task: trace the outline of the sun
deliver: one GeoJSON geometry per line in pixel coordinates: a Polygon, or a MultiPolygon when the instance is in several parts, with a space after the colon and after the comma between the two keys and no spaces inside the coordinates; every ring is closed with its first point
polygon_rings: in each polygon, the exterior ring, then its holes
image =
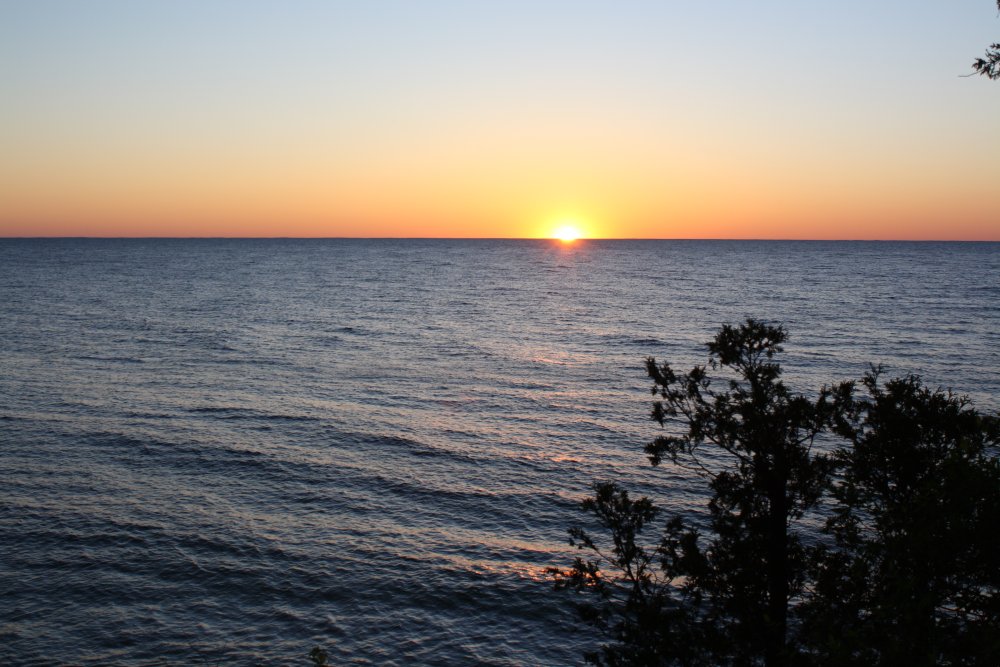
{"type": "Polygon", "coordinates": [[[572,224],[562,224],[553,231],[552,237],[566,243],[571,243],[581,238],[581,233],[579,228],[572,224]]]}

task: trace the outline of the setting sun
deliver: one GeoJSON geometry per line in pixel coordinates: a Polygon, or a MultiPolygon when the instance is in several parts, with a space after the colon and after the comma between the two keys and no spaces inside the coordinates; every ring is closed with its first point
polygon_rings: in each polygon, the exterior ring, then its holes
{"type": "Polygon", "coordinates": [[[563,242],[572,242],[578,240],[582,235],[579,228],[576,226],[568,224],[564,224],[556,228],[552,235],[552,237],[563,242]]]}

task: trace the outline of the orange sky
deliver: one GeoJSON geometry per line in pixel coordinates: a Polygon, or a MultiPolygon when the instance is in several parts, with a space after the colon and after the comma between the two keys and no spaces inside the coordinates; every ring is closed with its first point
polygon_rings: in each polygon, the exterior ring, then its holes
{"type": "Polygon", "coordinates": [[[791,2],[775,2],[758,11],[685,9],[662,3],[554,3],[536,11],[529,2],[491,9],[434,1],[419,8],[389,1],[379,12],[354,5],[305,4],[297,13],[240,4],[63,5],[61,13],[47,14],[27,4],[0,9],[0,209],[0,236],[182,236],[539,237],[571,219],[585,236],[625,238],[1000,239],[1000,192],[994,164],[1000,145],[1000,84],[958,76],[1000,28],[984,2],[878,13],[858,1],[820,16],[791,2]],[[820,36],[825,43],[849,43],[850,54],[811,48],[820,36]],[[898,53],[908,54],[908,69],[889,71],[898,53]],[[741,54],[737,73],[730,72],[732,52],[741,54]]]}

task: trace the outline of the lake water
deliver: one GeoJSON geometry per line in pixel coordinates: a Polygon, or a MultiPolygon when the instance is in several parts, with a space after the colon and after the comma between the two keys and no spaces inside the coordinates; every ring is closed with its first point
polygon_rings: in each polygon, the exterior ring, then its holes
{"type": "Polygon", "coordinates": [[[594,640],[575,623],[566,598],[552,592],[544,567],[570,563],[565,529],[584,519],[575,506],[594,480],[619,480],[677,510],[700,505],[704,487],[670,466],[650,469],[641,446],[657,434],[643,364],[649,354],[683,369],[705,360],[704,344],[721,324],[752,317],[785,323],[792,335],[783,358],[788,382],[801,391],[861,375],[872,361],[886,364],[890,376],[917,371],[929,384],[953,387],[985,411],[1000,408],[1000,243],[591,241],[568,245],[545,241],[300,240],[0,240],[0,665],[309,664],[304,654],[320,643],[335,665],[575,665],[594,640]]]}

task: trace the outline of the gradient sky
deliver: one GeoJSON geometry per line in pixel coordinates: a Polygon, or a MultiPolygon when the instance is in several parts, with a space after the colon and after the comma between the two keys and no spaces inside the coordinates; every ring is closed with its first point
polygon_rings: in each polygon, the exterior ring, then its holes
{"type": "Polygon", "coordinates": [[[623,238],[799,238],[1000,239],[1000,82],[961,77],[990,42],[1000,41],[1000,20],[993,0],[844,0],[828,3],[781,0],[699,2],[346,0],[338,2],[8,0],[0,2],[0,236],[271,236],[532,237],[549,235],[562,220],[575,220],[588,236],[623,238]]]}

